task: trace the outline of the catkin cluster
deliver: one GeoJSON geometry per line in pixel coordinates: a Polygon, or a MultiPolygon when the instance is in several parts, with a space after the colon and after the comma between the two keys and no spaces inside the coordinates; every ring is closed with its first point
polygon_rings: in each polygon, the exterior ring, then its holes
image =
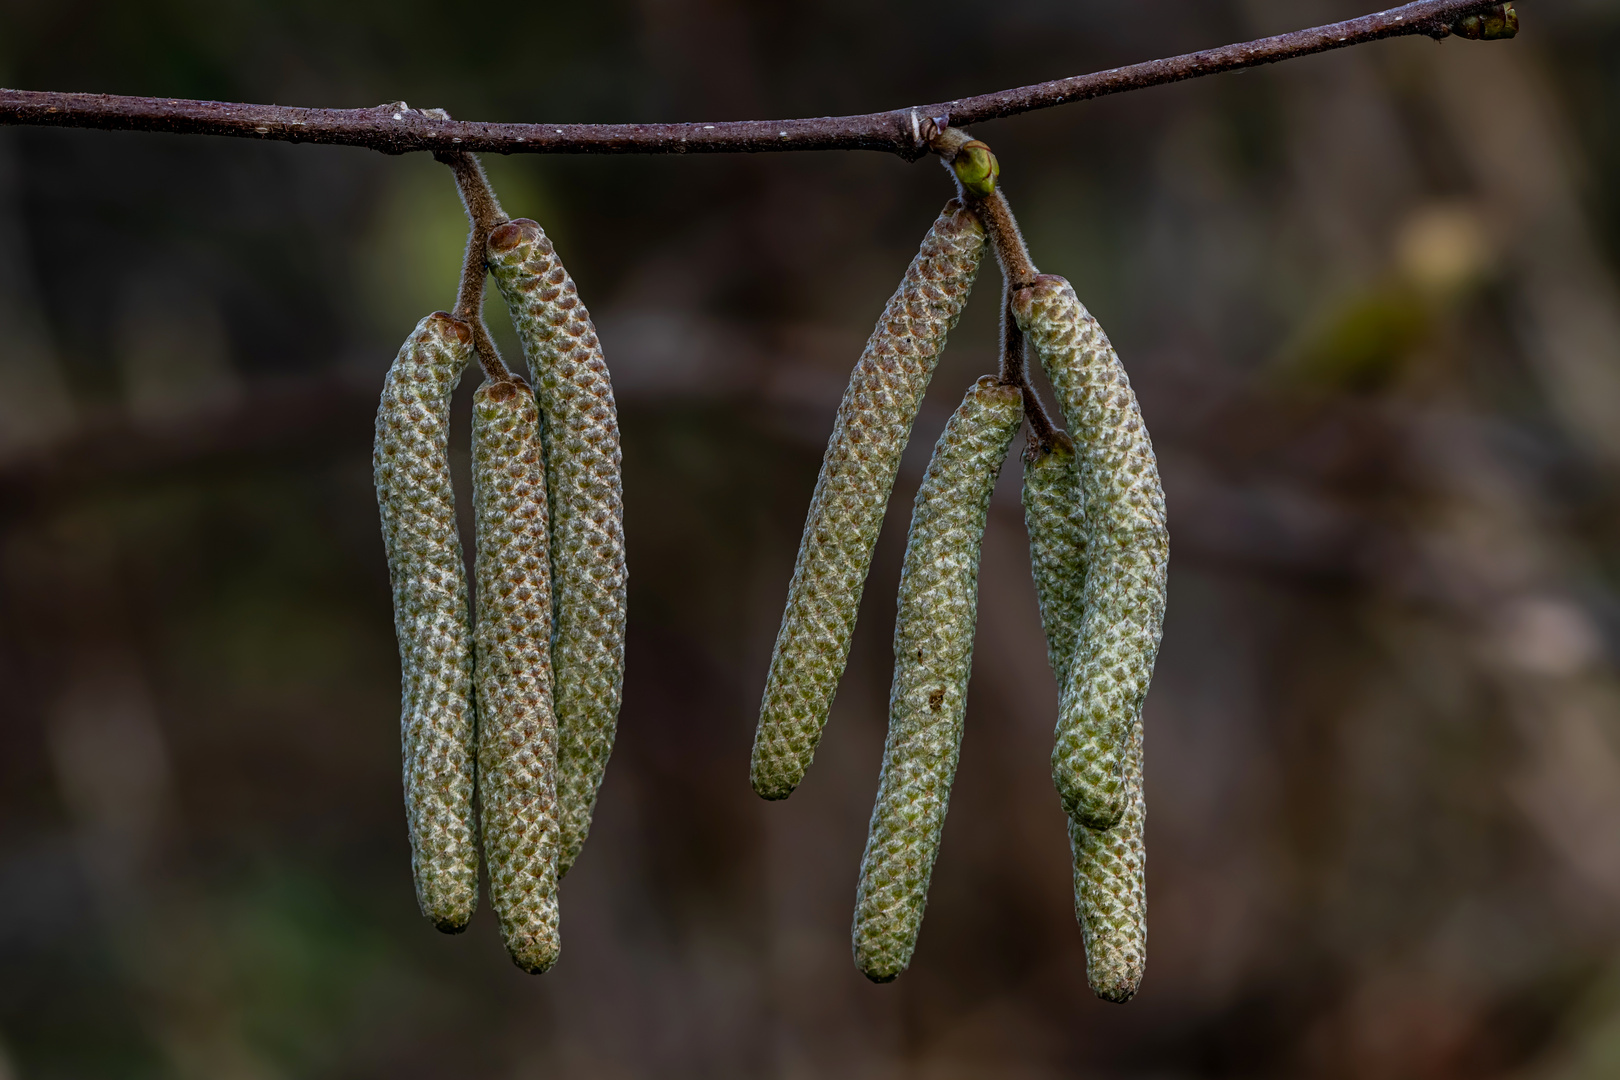
{"type": "MultiPolygon", "coordinates": [[[[851,942],[857,968],[877,983],[896,979],[913,957],[960,754],[976,626],[980,556],[991,496],[1010,445],[1029,411],[1032,436],[1024,461],[1023,505],[1048,657],[1061,691],[1051,771],[1069,826],[1076,906],[1094,992],[1123,1003],[1139,988],[1145,961],[1143,708],[1163,626],[1168,549],[1164,502],[1155,456],[1128,379],[1106,336],[1063,278],[1036,274],[997,183],[1000,165],[985,145],[956,132],[943,140],[965,201],[951,200],[934,223],[855,365],[815,487],[764,694],[749,773],[754,790],[769,800],[790,796],[810,766],[846,662],[862,591],[903,450],[947,336],[964,307],[990,237],[1007,283],[1001,371],[972,385],[937,441],[914,502],[899,589],[887,741],[857,887],[851,942]],[[1025,350],[1040,358],[1069,430],[1055,430],[1026,379],[1025,350]]],[[[619,432],[611,382],[594,325],[542,228],[527,219],[504,222],[490,195],[464,274],[461,319],[439,312],[419,323],[389,371],[377,417],[374,465],[401,654],[404,776],[414,873],[421,910],[444,931],[464,929],[476,905],[480,846],[504,942],[519,968],[543,973],[560,955],[558,882],[581,853],[614,739],[622,686],[626,584],[619,432]],[[476,348],[489,376],[474,397],[472,438],[476,605],[473,629],[448,462],[449,399],[476,348]],[[476,314],[486,267],[508,303],[534,384],[505,371],[476,314]]]]}
{"type": "Polygon", "coordinates": [[[938,141],[967,203],[949,203],[925,240],[854,370],[823,459],[769,672],[751,763],[751,784],[765,799],[785,799],[806,775],[843,670],[873,547],[913,420],[944,341],[967,298],[989,235],[1008,284],[1001,374],[976,382],[941,434],[915,500],[900,584],[887,741],[857,891],[851,943],[857,968],[876,982],[891,981],[909,966],[921,925],[960,751],[976,621],[979,560],[989,501],[1009,446],[1030,408],[1031,445],[1025,456],[1023,503],[1048,657],[1061,691],[1051,773],[1069,823],[1076,909],[1087,951],[1089,981],[1098,996],[1123,1003],[1136,993],[1144,971],[1146,926],[1142,707],[1155,662],[1165,607],[1167,537],[1164,504],[1154,453],[1128,379],[1105,335],[1062,278],[1036,274],[998,184],[999,164],[985,145],[950,131],[938,141]],[[1026,381],[1025,350],[1037,355],[1057,396],[1068,432],[1054,428],[1026,381]]]}
{"type": "Polygon", "coordinates": [[[560,952],[557,883],[580,852],[611,747],[622,681],[625,576],[617,419],[608,373],[588,313],[538,225],[520,219],[492,230],[484,255],[512,310],[538,394],[494,360],[492,373],[474,397],[472,446],[477,630],[469,620],[468,592],[448,466],[449,399],[474,351],[475,328],[443,312],[425,318],[405,344],[388,375],[377,419],[374,464],[401,653],[406,803],[417,892],[423,913],[444,931],[462,930],[476,907],[480,843],[503,938],[514,963],[528,972],[544,972],[560,952]]]}

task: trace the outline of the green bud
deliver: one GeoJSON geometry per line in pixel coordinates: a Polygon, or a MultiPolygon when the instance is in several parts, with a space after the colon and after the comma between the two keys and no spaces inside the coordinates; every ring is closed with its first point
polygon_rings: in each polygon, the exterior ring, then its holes
{"type": "Polygon", "coordinates": [[[1512,4],[1496,6],[1480,14],[1466,16],[1453,24],[1452,29],[1457,35],[1472,40],[1500,40],[1515,37],[1518,31],[1518,16],[1512,4]]]}
{"type": "Polygon", "coordinates": [[[974,139],[959,148],[952,162],[953,171],[968,192],[980,197],[986,197],[994,192],[999,175],[999,163],[987,144],[974,139]]]}
{"type": "Polygon", "coordinates": [[[1518,33],[1519,25],[1517,13],[1511,3],[1492,9],[1481,18],[1481,37],[1485,40],[1497,40],[1513,38],[1518,33]]]}

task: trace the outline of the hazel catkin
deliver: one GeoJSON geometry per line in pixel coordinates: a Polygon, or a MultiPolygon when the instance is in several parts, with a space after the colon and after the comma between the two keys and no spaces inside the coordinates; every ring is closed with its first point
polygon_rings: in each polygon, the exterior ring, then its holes
{"type": "Polygon", "coordinates": [[[620,440],[613,390],[596,331],[571,279],[538,223],[518,218],[492,230],[486,247],[488,266],[512,314],[534,382],[539,407],[551,530],[550,549],[553,605],[552,656],[554,702],[558,735],[556,783],[561,825],[558,876],[565,874],[578,856],[588,834],[597,794],[613,745],[622,690],[627,577],[624,546],[620,440]]]}
{"type": "MultiPolygon", "coordinates": [[[[1142,728],[1139,711],[1132,719],[1122,760],[1123,816],[1112,828],[1096,830],[1071,817],[1068,826],[1073,865],[1076,914],[1085,942],[1089,984],[1100,997],[1117,1002],[1127,1001],[1138,990],[1145,966],[1146,916],[1142,728]]],[[[1079,460],[1072,439],[1057,432],[1048,445],[1034,446],[1026,453],[1023,496],[1033,572],[1050,661],[1060,688],[1068,687],[1085,619],[1087,526],[1079,460]]]]}
{"type": "Polygon", "coordinates": [[[475,519],[476,647],[475,683],[478,707],[478,775],[483,847],[491,898],[508,952],[519,967],[534,974],[550,969],[560,951],[557,873],[559,834],[555,781],[557,735],[552,701],[551,614],[548,513],[538,414],[533,392],[515,375],[504,381],[486,382],[475,394],[472,445],[475,519]]]}
{"type": "Polygon", "coordinates": [[[758,794],[767,799],[786,799],[802,779],[811,762],[846,663],[865,579],[904,447],[939,356],[969,294],[985,248],[984,230],[974,214],[952,199],[939,215],[886,307],[852,373],[831,434],[811,502],[765,688],[751,762],[751,783],[758,794]]]}
{"type": "Polygon", "coordinates": [[[1022,495],[1032,568],[1049,660],[1060,689],[1067,685],[1084,615],[1085,546],[1086,537],[1077,458],[1073,442],[1064,432],[1055,432],[1048,445],[1032,445],[1025,453],[1022,495]]]}
{"type": "Polygon", "coordinates": [[[859,879],[852,936],[855,963],[873,981],[890,981],[909,965],[920,927],[959,755],[976,624],[978,571],[988,505],[1002,463],[1024,417],[1021,390],[986,376],[972,386],[937,442],[915,502],[900,584],[894,643],[895,664],[884,760],[859,879]]]}
{"type": "Polygon", "coordinates": [[[475,730],[472,692],[473,647],[468,615],[467,586],[447,457],[450,398],[473,352],[470,327],[442,311],[424,318],[403,345],[387,375],[376,420],[373,465],[391,584],[402,671],[401,724],[405,797],[415,883],[420,910],[441,930],[455,933],[466,927],[477,902],[478,846],[473,800],[475,783],[475,730]]]}
{"type": "Polygon", "coordinates": [[[1040,359],[1057,397],[1077,453],[1086,540],[1081,632],[1062,693],[1052,764],[1054,780],[1066,813],[1084,826],[1106,829],[1120,822],[1128,806],[1124,763],[1147,692],[1160,639],[1165,605],[1168,541],[1163,493],[1153,449],[1127,376],[1105,334],[1063,278],[1043,274],[1013,295],[1013,315],[1040,359]]]}

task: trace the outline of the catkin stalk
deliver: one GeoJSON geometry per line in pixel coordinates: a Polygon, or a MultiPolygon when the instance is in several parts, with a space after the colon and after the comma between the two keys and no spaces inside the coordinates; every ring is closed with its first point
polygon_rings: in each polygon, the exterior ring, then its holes
{"type": "Polygon", "coordinates": [[[558,875],[566,874],[583,848],[614,739],[623,681],[626,583],[619,431],[611,383],[596,331],[571,279],[538,223],[518,218],[493,230],[487,245],[488,266],[512,314],[534,382],[539,409],[551,527],[550,551],[553,601],[552,664],[558,744],[555,776],[561,821],[558,875]]]}
{"type": "Polygon", "coordinates": [[[915,502],[902,573],[894,642],[895,662],[885,754],[858,885],[852,938],[855,963],[873,981],[890,981],[909,965],[924,913],[928,886],[940,841],[960,749],[975,630],[980,553],[989,502],[1003,459],[1024,418],[1021,390],[986,376],[971,388],[938,441],[915,502]]]}
{"type": "Polygon", "coordinates": [[[1092,829],[1071,818],[1068,826],[1074,866],[1075,909],[1085,943],[1089,985],[1098,996],[1119,1003],[1127,1002],[1138,990],[1145,970],[1147,915],[1145,883],[1145,806],[1143,776],[1143,729],[1140,723],[1133,725],[1125,766],[1126,811],[1120,823],[1107,830],[1092,829]]]}
{"type": "Polygon", "coordinates": [[[1084,826],[1109,829],[1121,820],[1129,803],[1124,766],[1150,680],[1161,634],[1165,604],[1168,543],[1163,493],[1152,446],[1125,372],[1105,334],[1063,278],[1042,274],[1033,286],[1018,290],[1013,299],[1014,316],[1042,363],[1056,393],[1077,453],[1086,535],[1083,618],[1079,639],[1063,690],[1052,762],[1054,779],[1066,813],[1084,826]]]}
{"type": "Polygon", "coordinates": [[[548,514],[537,405],[530,389],[514,376],[508,381],[486,382],[475,394],[472,441],[476,548],[476,685],[479,718],[478,767],[482,838],[491,898],[508,952],[520,969],[540,974],[554,965],[560,950],[557,874],[559,831],[555,783],[557,735],[552,703],[551,612],[548,514]]]}
{"type": "Polygon", "coordinates": [[[472,332],[465,323],[441,311],[422,320],[402,347],[387,376],[375,424],[374,476],[393,593],[395,622],[401,657],[403,773],[413,871],[420,910],[442,931],[464,930],[477,903],[477,830],[473,802],[475,782],[475,725],[472,695],[473,646],[468,616],[467,587],[447,457],[450,398],[472,354],[472,332]]]}
{"type": "Polygon", "coordinates": [[[751,783],[758,794],[767,799],[784,799],[798,786],[811,762],[845,666],[863,587],[903,449],[939,356],[969,294],[985,248],[984,232],[976,217],[952,199],[938,217],[881,316],[851,376],[831,434],[809,511],[765,688],[751,762],[751,783]]]}

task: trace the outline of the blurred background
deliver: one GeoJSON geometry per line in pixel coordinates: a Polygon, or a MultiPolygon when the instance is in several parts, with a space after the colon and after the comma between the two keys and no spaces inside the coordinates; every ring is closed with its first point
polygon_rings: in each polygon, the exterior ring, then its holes
{"type": "MultiPolygon", "coordinates": [[[[441,937],[415,911],[400,795],[397,656],[370,469],[371,420],[384,371],[417,318],[452,303],[465,226],[448,171],[424,156],[144,134],[0,128],[0,1079],[62,1077],[1342,1077],[1579,1080],[1620,1075],[1620,10],[1614,0],[1525,0],[1515,42],[1401,40],[983,125],[1041,268],[1070,277],[1125,357],[1162,459],[1174,550],[1168,625],[1147,713],[1151,947],[1143,992],[1123,1009],[1089,994],[1048,757],[1056,703],[1029,576],[1015,465],[1005,469],[985,544],[978,651],[960,773],[915,963],[896,984],[871,986],[849,961],[848,920],[883,741],[895,588],[910,501],[932,442],[969,381],[994,365],[997,273],[988,269],[936,375],[880,542],[851,662],[814,769],[790,802],[764,804],[746,783],[757,705],[811,487],[849,367],[950,186],[938,167],[874,154],[487,159],[507,211],[545,224],[598,321],[621,405],[631,592],[625,709],[589,847],[563,887],[565,953],[553,973],[529,978],[508,963],[486,905],[464,937],[441,937]]],[[[759,118],[875,110],[1038,81],[1362,14],[1355,0],[1098,0],[534,3],[0,0],[0,86],[351,107],[401,99],[470,119],[588,121],[759,118]]],[[[469,375],[459,392],[455,464],[465,482],[469,375]]],[[[497,297],[488,314],[510,358],[518,350],[497,297]]]]}

